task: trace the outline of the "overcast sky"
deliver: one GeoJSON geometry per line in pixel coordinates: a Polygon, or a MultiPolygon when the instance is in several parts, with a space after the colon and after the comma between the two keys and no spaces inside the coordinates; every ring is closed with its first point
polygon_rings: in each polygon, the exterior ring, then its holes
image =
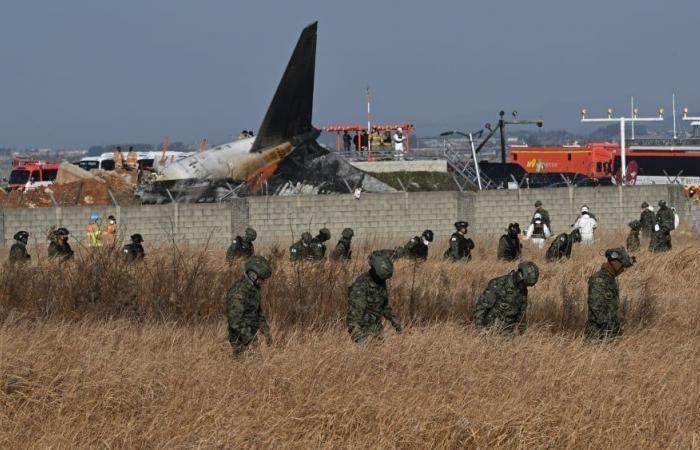
{"type": "Polygon", "coordinates": [[[302,28],[316,19],[319,23],[314,125],[365,122],[365,86],[369,83],[373,93],[373,116],[377,122],[414,122],[420,135],[430,135],[448,129],[477,129],[501,110],[518,110],[522,118],[544,117],[546,129],[581,130],[578,113],[582,106],[602,115],[606,108],[629,109],[629,96],[634,95],[642,112],[653,113],[661,103],[670,111],[671,95],[675,90],[679,109],[686,105],[700,112],[698,29],[700,1],[510,0],[474,2],[408,1],[390,3],[377,0],[332,1],[126,0],[108,2],[93,0],[7,0],[0,11],[0,146],[82,146],[123,141],[158,143],[164,135],[189,143],[206,136],[211,143],[224,141],[244,129],[257,129],[302,28]]]}

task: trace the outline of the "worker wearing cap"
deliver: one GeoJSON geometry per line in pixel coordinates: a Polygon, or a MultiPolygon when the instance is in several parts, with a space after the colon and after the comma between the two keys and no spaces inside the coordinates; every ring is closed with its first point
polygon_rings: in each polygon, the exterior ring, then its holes
{"type": "Polygon", "coordinates": [[[100,248],[102,245],[102,233],[99,225],[99,221],[100,217],[98,213],[94,212],[90,215],[90,221],[86,227],[86,231],[88,239],[88,243],[89,247],[94,248],[100,248]]]}
{"type": "Polygon", "coordinates": [[[116,219],[113,215],[109,215],[106,226],[105,226],[101,236],[102,243],[106,246],[112,248],[116,245],[117,230],[117,226],[116,219]]]}
{"type": "Polygon", "coordinates": [[[573,228],[580,231],[582,244],[586,245],[590,245],[594,243],[594,233],[597,228],[597,222],[595,218],[590,216],[589,209],[585,204],[581,208],[579,217],[573,226],[573,228]]]}
{"type": "Polygon", "coordinates": [[[590,277],[588,283],[588,315],[585,332],[588,339],[606,339],[622,335],[622,328],[618,314],[620,298],[619,287],[616,278],[624,272],[626,268],[632,267],[635,261],[634,257],[630,257],[623,247],[608,249],[605,254],[607,262],[602,265],[601,269],[590,277]]]}

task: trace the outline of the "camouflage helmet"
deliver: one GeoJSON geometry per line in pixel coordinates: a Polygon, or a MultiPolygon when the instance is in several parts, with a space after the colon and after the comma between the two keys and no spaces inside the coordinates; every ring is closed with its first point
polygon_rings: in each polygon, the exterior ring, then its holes
{"type": "Polygon", "coordinates": [[[539,200],[537,200],[534,205],[537,209],[538,208],[542,206],[542,202],[539,200]]]}
{"type": "Polygon", "coordinates": [[[433,231],[428,229],[429,230],[425,230],[422,234],[422,236],[426,241],[431,242],[432,242],[434,238],[434,234],[433,231]]]}
{"type": "Polygon", "coordinates": [[[628,224],[631,229],[635,231],[639,231],[641,228],[642,227],[641,222],[640,220],[633,220],[628,224]]]}
{"type": "Polygon", "coordinates": [[[253,256],[247,260],[245,264],[245,268],[246,272],[251,271],[255,273],[258,277],[262,279],[266,279],[270,277],[272,273],[272,269],[268,261],[264,257],[260,256],[253,256]]]}
{"type": "Polygon", "coordinates": [[[313,238],[311,234],[308,232],[304,232],[303,234],[302,232],[301,239],[302,243],[307,244],[307,245],[310,244],[313,238]]]}
{"type": "Polygon", "coordinates": [[[370,254],[369,259],[369,263],[374,272],[380,279],[385,280],[389,279],[393,274],[393,264],[391,260],[384,252],[380,251],[375,251],[370,254]]]}
{"type": "Polygon", "coordinates": [[[666,206],[666,204],[667,204],[665,200],[661,200],[658,202],[658,206],[662,208],[666,206]]]}
{"type": "Polygon", "coordinates": [[[55,235],[58,236],[67,236],[70,234],[68,230],[64,227],[59,227],[59,228],[55,230],[55,235]]]}
{"type": "Polygon", "coordinates": [[[534,262],[530,261],[524,261],[518,265],[518,271],[521,275],[524,282],[527,286],[534,286],[537,282],[539,278],[539,268],[534,262]]]}
{"type": "Polygon", "coordinates": [[[606,257],[609,262],[614,260],[622,263],[623,267],[631,267],[635,261],[635,257],[630,257],[626,250],[620,246],[616,248],[611,248],[606,251],[605,254],[606,257]]]}
{"type": "Polygon", "coordinates": [[[246,228],[244,233],[245,237],[245,239],[249,242],[254,242],[257,237],[257,233],[253,228],[249,227],[247,228],[246,228]]]}
{"type": "Polygon", "coordinates": [[[325,228],[320,229],[318,234],[319,240],[323,241],[323,242],[327,241],[331,238],[331,234],[330,230],[324,227],[325,228]]]}
{"type": "Polygon", "coordinates": [[[641,208],[644,209],[648,208],[649,206],[648,202],[644,201],[643,201],[641,205],[641,208]]]}
{"type": "Polygon", "coordinates": [[[352,228],[344,228],[341,234],[343,238],[347,239],[351,239],[354,235],[354,232],[352,228]]]}

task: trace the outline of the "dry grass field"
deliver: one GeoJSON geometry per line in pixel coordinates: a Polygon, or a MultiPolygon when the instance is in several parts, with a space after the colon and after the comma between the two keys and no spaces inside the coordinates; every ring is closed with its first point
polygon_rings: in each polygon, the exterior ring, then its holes
{"type": "MultiPolygon", "coordinates": [[[[242,269],[224,264],[222,249],[163,248],[150,253],[144,266],[123,266],[108,256],[82,253],[76,261],[60,268],[40,258],[23,271],[3,269],[0,290],[0,448],[145,447],[182,447],[408,448],[447,447],[700,448],[700,244],[696,237],[679,233],[672,252],[660,255],[639,252],[637,264],[620,278],[625,336],[615,343],[588,343],[581,337],[586,315],[586,279],[603,262],[602,249],[625,241],[621,236],[604,236],[594,248],[575,247],[573,259],[557,264],[545,264],[540,252],[527,247],[525,255],[541,265],[540,283],[530,290],[527,333],[509,338],[477,330],[470,323],[471,307],[489,279],[515,267],[495,260],[495,244],[480,241],[472,264],[452,264],[441,261],[444,242],[433,247],[433,258],[425,264],[399,262],[390,287],[392,302],[406,328],[400,336],[389,330],[384,342],[354,346],[343,328],[346,287],[365,267],[366,248],[356,250],[357,257],[349,264],[290,265],[272,248],[275,273],[264,288],[263,306],[271,323],[273,346],[262,343],[243,357],[233,358],[226,337],[223,295],[242,269]]],[[[32,253],[43,257],[46,248],[35,248],[32,253]]]]}

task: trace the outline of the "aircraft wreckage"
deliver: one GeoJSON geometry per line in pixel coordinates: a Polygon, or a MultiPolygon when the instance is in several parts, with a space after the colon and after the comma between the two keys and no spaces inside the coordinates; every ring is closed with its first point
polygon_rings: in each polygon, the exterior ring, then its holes
{"type": "Polygon", "coordinates": [[[161,160],[155,166],[156,173],[152,180],[144,184],[138,193],[144,203],[222,201],[228,198],[259,192],[283,194],[290,191],[302,190],[315,193],[345,193],[357,187],[370,192],[386,192],[395,190],[377,179],[350,165],[347,161],[318,144],[316,140],[320,133],[311,123],[312,117],[317,34],[317,21],[303,29],[256,137],[240,139],[176,160],[161,160]]]}

